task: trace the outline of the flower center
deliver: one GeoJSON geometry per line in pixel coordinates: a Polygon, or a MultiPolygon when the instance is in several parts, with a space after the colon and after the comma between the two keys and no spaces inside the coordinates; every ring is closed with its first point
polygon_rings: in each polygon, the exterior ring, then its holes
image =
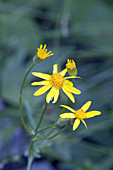
{"type": "Polygon", "coordinates": [[[78,119],[85,119],[86,117],[85,112],[81,109],[77,110],[79,111],[75,111],[76,115],[78,119]]]}
{"type": "Polygon", "coordinates": [[[53,86],[59,89],[62,88],[63,85],[65,80],[63,76],[62,76],[58,73],[54,73],[51,77],[50,82],[52,85],[53,86]]]}
{"type": "Polygon", "coordinates": [[[40,50],[37,52],[37,56],[41,59],[43,59],[47,58],[47,54],[46,51],[42,50],[40,50]]]}

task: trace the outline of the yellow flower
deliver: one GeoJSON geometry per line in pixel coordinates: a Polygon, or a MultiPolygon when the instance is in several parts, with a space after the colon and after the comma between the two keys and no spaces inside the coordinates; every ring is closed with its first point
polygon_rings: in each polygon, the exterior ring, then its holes
{"type": "Polygon", "coordinates": [[[51,51],[47,52],[46,45],[45,43],[44,48],[41,44],[40,47],[41,48],[37,48],[38,52],[37,50],[37,57],[42,60],[43,60],[52,55],[54,54],[50,52],[53,52],[51,51]]]}
{"type": "Polygon", "coordinates": [[[66,66],[68,73],[68,74],[74,76],[72,75],[77,75],[77,70],[76,65],[74,61],[75,60],[69,60],[68,58],[66,66]]]}
{"type": "Polygon", "coordinates": [[[73,130],[74,130],[79,126],[80,122],[80,119],[85,126],[87,129],[87,126],[84,120],[84,119],[93,117],[101,114],[101,112],[99,111],[92,111],[86,112],[89,108],[91,104],[91,101],[89,101],[83,105],[79,110],[74,110],[68,106],[64,105],[61,105],[61,107],[63,107],[71,111],[72,112],[74,113],[64,113],[59,116],[62,118],[68,118],[73,119],[71,118],[76,118],[76,120],[74,122],[73,126],[73,130]]]}
{"type": "Polygon", "coordinates": [[[68,59],[67,61],[66,68],[70,70],[75,69],[76,68],[76,64],[75,64],[74,60],[70,60],[68,59]]]}
{"type": "Polygon", "coordinates": [[[79,90],[74,87],[73,88],[73,83],[70,81],[66,79],[75,78],[80,78],[76,76],[74,76],[64,77],[67,71],[66,67],[63,71],[62,70],[59,74],[57,71],[57,64],[56,64],[54,65],[53,66],[53,73],[52,75],[36,72],[32,72],[33,75],[37,77],[40,77],[41,78],[45,80],[43,81],[38,82],[34,82],[30,85],[36,86],[34,85],[45,85],[42,87],[34,93],[34,96],[38,96],[43,94],[44,93],[48,90],[50,89],[50,90],[46,97],[46,102],[49,103],[54,97],[54,99],[53,103],[57,102],[59,95],[59,89],[61,89],[62,87],[63,92],[68,96],[73,103],[75,102],[74,95],[73,97],[72,93],[76,94],[80,94],[81,93],[80,90],[79,90]]]}

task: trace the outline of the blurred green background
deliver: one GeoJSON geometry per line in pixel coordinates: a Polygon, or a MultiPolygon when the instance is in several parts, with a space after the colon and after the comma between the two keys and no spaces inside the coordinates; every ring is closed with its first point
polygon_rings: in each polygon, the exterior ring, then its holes
{"type": "MultiPolygon", "coordinates": [[[[88,126],[88,130],[81,124],[77,130],[73,132],[71,127],[52,141],[41,141],[36,144],[37,150],[41,154],[41,158],[35,160],[32,170],[39,168],[39,164],[41,161],[47,170],[113,170],[113,84],[113,0],[107,0],[38,0],[29,1],[25,0],[1,0],[0,3],[0,169],[5,170],[16,170],[25,169],[27,160],[26,155],[30,139],[29,136],[22,126],[19,113],[19,90],[27,68],[32,64],[32,60],[40,44],[47,44],[47,49],[53,51],[54,55],[45,60],[40,64],[35,66],[32,70],[33,71],[43,72],[51,74],[53,64],[58,63],[59,71],[65,68],[65,65],[68,58],[75,60],[78,68],[78,75],[82,77],[82,79],[75,82],[75,87],[81,90],[82,94],[74,97],[76,98],[76,104],[68,103],[73,108],[79,108],[90,99],[93,103],[90,110],[96,109],[102,112],[101,116],[86,120],[88,126]]],[[[38,121],[42,107],[45,102],[46,93],[39,97],[34,97],[33,94],[37,88],[33,87],[29,84],[35,80],[39,80],[30,73],[24,86],[23,99],[24,118],[27,124],[32,128],[38,121]]],[[[49,104],[42,126],[49,125],[57,121],[61,112],[60,104],[65,104],[67,97],[61,91],[59,101],[55,104],[49,104]]]]}

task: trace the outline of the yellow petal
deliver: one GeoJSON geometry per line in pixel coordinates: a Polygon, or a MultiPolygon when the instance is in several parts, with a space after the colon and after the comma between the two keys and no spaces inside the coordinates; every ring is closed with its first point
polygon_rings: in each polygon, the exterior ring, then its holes
{"type": "Polygon", "coordinates": [[[46,98],[46,102],[49,103],[53,98],[56,91],[55,87],[52,87],[48,94],[47,94],[46,98]]]}
{"type": "Polygon", "coordinates": [[[73,132],[76,128],[77,130],[78,125],[79,127],[80,121],[81,120],[77,119],[74,121],[73,128],[73,132]]]}
{"type": "Polygon", "coordinates": [[[71,86],[73,86],[73,83],[71,81],[67,80],[65,80],[65,83],[71,86]]]}
{"type": "Polygon", "coordinates": [[[48,74],[41,73],[37,72],[32,72],[33,75],[40,78],[48,80],[50,80],[51,76],[48,74]]]}
{"type": "Polygon", "coordinates": [[[57,64],[54,64],[53,67],[53,74],[56,73],[57,73],[57,64]]]}
{"type": "Polygon", "coordinates": [[[101,112],[99,111],[90,111],[86,113],[86,118],[90,118],[101,114],[101,112]]]}
{"type": "Polygon", "coordinates": [[[88,101],[88,102],[84,104],[81,108],[85,113],[89,108],[91,104],[91,101],[88,101]]]}
{"type": "Polygon", "coordinates": [[[74,87],[67,85],[69,84],[64,84],[63,86],[65,89],[66,90],[71,92],[75,94],[80,94],[82,92],[74,87]]]}
{"type": "Polygon", "coordinates": [[[53,86],[50,84],[48,84],[42,87],[34,93],[34,96],[38,96],[43,94],[44,93],[53,86]]]}
{"type": "Polygon", "coordinates": [[[60,106],[65,108],[71,111],[71,112],[75,112],[76,111],[71,108],[71,107],[64,105],[60,105],[60,106]]]}
{"type": "Polygon", "coordinates": [[[59,89],[56,88],[56,91],[54,95],[54,101],[51,103],[56,103],[58,99],[59,95],[59,89]]]}
{"type": "Polygon", "coordinates": [[[64,92],[69,98],[74,104],[75,102],[75,101],[74,97],[71,92],[68,91],[64,88],[61,89],[64,91],[64,92]]]}
{"type": "Polygon", "coordinates": [[[43,45],[42,47],[42,43],[40,46],[40,49],[42,49],[43,45]]]}
{"type": "Polygon", "coordinates": [[[67,71],[66,67],[64,70],[63,70],[59,73],[61,76],[65,76],[65,75],[67,71]]]}
{"type": "Polygon", "coordinates": [[[49,54],[53,51],[50,51],[46,54],[49,54]]]}
{"type": "Polygon", "coordinates": [[[76,118],[75,114],[71,113],[64,113],[59,116],[62,118],[76,118]]]}
{"type": "Polygon", "coordinates": [[[82,118],[81,120],[85,126],[87,130],[87,126],[86,123],[82,118]]]}
{"type": "Polygon", "coordinates": [[[42,81],[38,82],[34,82],[31,84],[32,86],[39,85],[46,85],[50,83],[50,81],[42,81]]]}
{"type": "Polygon", "coordinates": [[[46,45],[45,43],[43,50],[47,49],[46,48],[46,45]]]}
{"type": "Polygon", "coordinates": [[[65,77],[65,79],[77,78],[81,78],[80,79],[82,78],[78,76],[68,76],[70,77],[65,77]]]}

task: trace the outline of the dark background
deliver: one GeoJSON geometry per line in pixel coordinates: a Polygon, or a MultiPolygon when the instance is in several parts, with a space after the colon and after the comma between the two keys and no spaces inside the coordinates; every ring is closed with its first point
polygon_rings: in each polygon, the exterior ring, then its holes
{"type": "MultiPolygon", "coordinates": [[[[100,110],[102,114],[94,118],[86,120],[88,126],[88,130],[81,124],[77,130],[73,132],[71,127],[53,140],[49,141],[39,141],[36,145],[38,155],[33,164],[32,170],[112,170],[113,168],[113,84],[113,0],[67,0],[35,0],[31,1],[25,0],[1,0],[0,3],[0,169],[5,170],[24,170],[26,166],[27,160],[26,156],[29,143],[30,137],[22,126],[19,113],[19,90],[27,68],[32,64],[32,60],[40,44],[47,44],[47,49],[53,51],[54,55],[45,60],[40,64],[35,66],[32,70],[52,74],[52,65],[57,63],[60,71],[65,68],[65,65],[68,58],[76,60],[78,75],[82,77],[82,79],[75,82],[75,87],[81,90],[82,94],[74,97],[77,99],[75,104],[69,103],[70,106],[74,108],[79,108],[90,99],[93,103],[90,110],[100,110]]],[[[42,106],[45,102],[46,93],[39,97],[34,97],[33,94],[37,88],[31,86],[30,83],[37,79],[29,73],[24,89],[23,100],[24,117],[27,125],[35,127],[35,125],[39,119],[39,115],[42,110],[42,106]]],[[[65,104],[67,97],[61,91],[59,101],[55,104],[49,104],[42,126],[49,125],[57,121],[61,112],[60,104],[65,104]]]]}

